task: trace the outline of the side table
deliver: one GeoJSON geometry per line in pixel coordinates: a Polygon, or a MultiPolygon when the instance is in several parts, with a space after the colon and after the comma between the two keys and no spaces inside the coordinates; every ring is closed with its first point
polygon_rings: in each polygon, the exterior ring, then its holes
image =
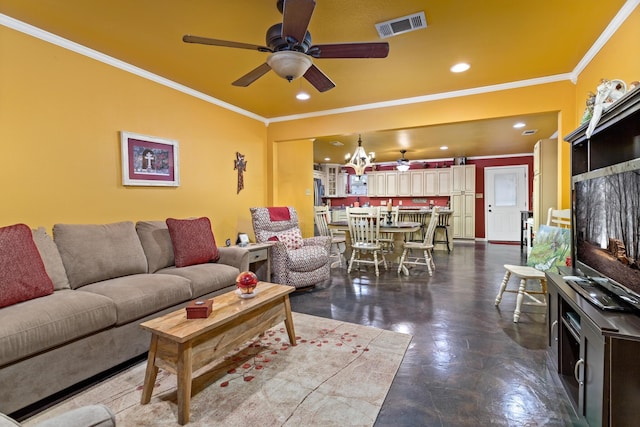
{"type": "Polygon", "coordinates": [[[253,272],[258,276],[259,280],[269,282],[271,278],[270,253],[272,243],[251,243],[243,247],[249,251],[249,270],[253,272]]]}

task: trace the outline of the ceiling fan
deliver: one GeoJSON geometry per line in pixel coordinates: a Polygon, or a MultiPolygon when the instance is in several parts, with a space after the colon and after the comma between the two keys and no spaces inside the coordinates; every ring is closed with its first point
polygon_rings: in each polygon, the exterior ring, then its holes
{"type": "Polygon", "coordinates": [[[396,167],[398,171],[404,172],[410,169],[410,161],[405,158],[404,156],[407,150],[400,150],[401,154],[401,158],[397,160],[397,164],[396,167]]]}
{"type": "Polygon", "coordinates": [[[190,35],[183,36],[183,42],[255,50],[262,52],[271,52],[265,62],[232,83],[235,86],[245,87],[249,85],[272,69],[281,77],[291,81],[302,76],[321,93],[334,88],[335,84],[317,67],[313,63],[312,58],[324,59],[329,58],[385,58],[389,51],[389,45],[385,42],[328,44],[311,45],[311,35],[307,29],[316,4],[315,0],[277,0],[277,6],[283,17],[282,23],[277,23],[268,29],[266,35],[266,46],[262,46],[238,42],[215,39],[190,35]]]}

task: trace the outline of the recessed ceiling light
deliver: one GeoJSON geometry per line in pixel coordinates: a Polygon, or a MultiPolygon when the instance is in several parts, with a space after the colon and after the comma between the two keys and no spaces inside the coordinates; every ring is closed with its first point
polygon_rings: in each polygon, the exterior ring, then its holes
{"type": "Polygon", "coordinates": [[[325,157],[324,159],[325,161],[329,161],[332,159],[328,157],[325,157]]]}
{"type": "Polygon", "coordinates": [[[466,71],[469,69],[470,69],[470,65],[466,63],[458,63],[451,67],[450,70],[451,72],[458,73],[466,71]]]}
{"type": "Polygon", "coordinates": [[[448,148],[448,146],[441,146],[440,149],[443,150],[447,150],[448,148]]]}
{"type": "Polygon", "coordinates": [[[513,127],[517,129],[525,127],[525,123],[521,122],[519,122],[513,125],[513,127]]]}
{"type": "Polygon", "coordinates": [[[306,100],[310,99],[310,95],[307,93],[303,91],[300,91],[296,96],[297,99],[300,100],[306,100]]]}

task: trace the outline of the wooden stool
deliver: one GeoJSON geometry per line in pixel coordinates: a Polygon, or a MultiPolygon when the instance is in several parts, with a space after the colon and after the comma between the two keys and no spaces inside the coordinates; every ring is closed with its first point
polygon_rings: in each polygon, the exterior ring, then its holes
{"type": "Polygon", "coordinates": [[[522,304],[541,306],[546,306],[546,302],[547,286],[545,273],[532,267],[527,266],[509,265],[504,265],[506,273],[500,287],[500,289],[495,301],[495,306],[499,306],[504,292],[508,292],[517,293],[516,304],[513,321],[514,323],[518,322],[520,316],[522,304]],[[518,290],[512,290],[506,289],[509,280],[512,274],[520,279],[518,290]],[[526,289],[527,280],[536,280],[540,282],[541,291],[532,291],[526,289]],[[531,295],[543,295],[542,301],[531,295]],[[524,302],[525,296],[534,301],[532,302],[524,302]]]}

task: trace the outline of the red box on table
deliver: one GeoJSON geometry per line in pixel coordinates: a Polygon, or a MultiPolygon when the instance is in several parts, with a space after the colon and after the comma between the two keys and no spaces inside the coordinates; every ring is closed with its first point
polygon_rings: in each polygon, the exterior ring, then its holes
{"type": "Polygon", "coordinates": [[[206,318],[211,314],[212,309],[213,299],[209,299],[207,300],[201,300],[191,301],[186,308],[187,315],[187,319],[191,319],[206,318]]]}

